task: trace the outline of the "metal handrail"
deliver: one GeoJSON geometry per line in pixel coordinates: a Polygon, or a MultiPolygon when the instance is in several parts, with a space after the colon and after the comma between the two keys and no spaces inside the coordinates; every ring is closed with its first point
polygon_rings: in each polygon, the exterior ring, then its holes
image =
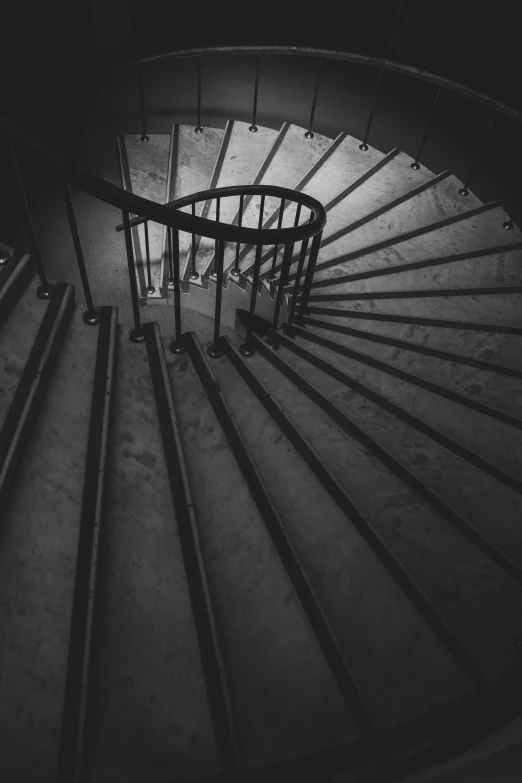
{"type": "Polygon", "coordinates": [[[502,114],[522,126],[522,112],[484,93],[452,80],[415,67],[402,64],[386,59],[348,52],[310,47],[275,45],[257,45],[230,46],[214,46],[177,50],[134,58],[114,58],[111,64],[126,67],[165,58],[181,59],[204,55],[221,54],[265,54],[297,56],[347,62],[396,73],[429,83],[486,106],[494,112],[502,114]]]}
{"type": "MultiPolygon", "coordinates": [[[[202,191],[166,204],[162,205],[123,189],[101,178],[78,170],[67,162],[58,152],[49,148],[30,134],[4,119],[0,119],[0,128],[9,141],[21,144],[34,150],[70,185],[121,210],[141,217],[130,220],[130,227],[149,220],[180,230],[215,239],[246,244],[274,244],[275,230],[240,227],[211,220],[179,211],[181,207],[211,198],[246,195],[271,195],[297,202],[311,210],[314,215],[312,222],[279,231],[280,244],[309,238],[322,231],[326,222],[326,212],[322,204],[310,196],[291,190],[274,186],[239,186],[202,191]]],[[[119,224],[116,230],[123,231],[125,225],[119,224]]]]}

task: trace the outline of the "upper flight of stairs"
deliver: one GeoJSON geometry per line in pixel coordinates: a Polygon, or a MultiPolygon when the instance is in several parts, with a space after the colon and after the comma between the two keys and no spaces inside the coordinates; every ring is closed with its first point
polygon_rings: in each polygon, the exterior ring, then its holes
{"type": "MultiPolygon", "coordinates": [[[[256,354],[245,359],[234,340],[223,338],[224,357],[210,360],[195,331],[184,334],[185,354],[170,353],[171,335],[149,319],[144,344],[132,343],[115,307],[102,307],[99,326],[84,325],[72,285],[56,282],[51,300],[38,300],[32,259],[18,253],[0,272],[0,755],[9,783],[68,783],[73,780],[75,723],[82,694],[87,696],[83,783],[163,783],[244,773],[247,781],[382,781],[406,774],[410,757],[423,751],[426,765],[436,759],[436,740],[452,742],[457,730],[481,718],[493,720],[497,706],[505,720],[518,712],[522,690],[522,437],[522,234],[517,228],[506,232],[502,207],[457,193],[461,183],[450,174],[411,169],[411,158],[398,150],[362,152],[353,136],[304,138],[304,129],[291,125],[249,133],[247,124],[230,120],[224,129],[174,126],[172,134],[118,138],[124,188],[163,203],[206,189],[242,184],[273,184],[299,190],[326,204],[327,218],[307,312],[291,329],[279,329],[277,351],[255,334],[256,354]],[[357,754],[375,730],[388,739],[367,758],[357,754]]],[[[196,238],[197,281],[189,281],[192,236],[180,233],[182,310],[213,314],[213,241],[196,238]]],[[[254,249],[244,246],[239,253],[240,278],[230,277],[237,249],[226,247],[223,322],[234,329],[237,310],[248,310],[254,249]]],[[[154,294],[141,303],[172,305],[163,227],[149,225],[154,294]]],[[[273,249],[265,248],[256,314],[270,321],[274,305],[273,249]]],[[[139,289],[145,292],[144,228],[133,228],[139,289]]],[[[264,226],[275,226],[280,218],[278,201],[265,200],[264,226]]],[[[243,225],[258,225],[259,199],[245,203],[243,225]]],[[[237,198],[222,200],[220,218],[237,222],[237,198]]],[[[196,214],[216,218],[214,203],[200,203],[196,214]]],[[[283,213],[282,227],[294,225],[295,205],[283,213]]]]}

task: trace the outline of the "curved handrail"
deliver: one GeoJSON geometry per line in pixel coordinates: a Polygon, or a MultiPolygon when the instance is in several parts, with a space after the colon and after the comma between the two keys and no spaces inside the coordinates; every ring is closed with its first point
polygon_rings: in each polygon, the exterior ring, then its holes
{"type": "MultiPolygon", "coordinates": [[[[314,216],[312,220],[300,226],[283,229],[266,229],[240,228],[231,224],[200,218],[195,218],[212,226],[219,226],[224,230],[211,234],[212,238],[217,238],[232,242],[239,242],[243,244],[274,244],[276,240],[281,245],[292,241],[296,242],[306,238],[310,238],[321,231],[326,223],[326,211],[323,205],[314,198],[300,192],[278,186],[260,185],[247,185],[243,186],[232,186],[197,192],[163,205],[174,210],[203,201],[234,196],[251,196],[258,195],[273,196],[299,204],[310,209],[314,216]],[[233,229],[229,236],[228,228],[233,229]]],[[[129,223],[131,227],[144,223],[148,219],[143,217],[134,217],[129,223]]],[[[116,231],[123,231],[125,227],[123,223],[116,225],[116,231]]],[[[196,234],[207,235],[203,231],[196,234]]],[[[191,216],[192,222],[196,219],[191,216]]]]}
{"type": "Polygon", "coordinates": [[[300,56],[321,59],[327,59],[354,63],[368,67],[397,73],[429,83],[486,106],[493,111],[504,115],[522,126],[522,112],[486,94],[442,76],[411,66],[405,65],[386,59],[348,52],[310,47],[275,45],[244,45],[238,46],[230,45],[228,46],[213,46],[171,51],[142,57],[117,60],[112,64],[126,67],[165,58],[181,59],[211,54],[266,54],[300,56]]]}
{"type": "MultiPolygon", "coordinates": [[[[36,151],[70,185],[130,214],[139,215],[138,221],[151,220],[160,224],[206,237],[244,244],[281,244],[313,237],[321,232],[326,222],[326,212],[322,204],[312,197],[290,190],[273,186],[248,186],[225,188],[197,193],[166,205],[162,205],[123,189],[101,178],[79,171],[71,165],[56,151],[48,147],[31,135],[8,121],[0,118],[0,127],[11,142],[20,143],[36,151]],[[310,208],[314,214],[313,220],[300,226],[280,230],[239,227],[182,212],[172,206],[181,207],[199,200],[208,199],[213,193],[217,196],[242,195],[279,195],[284,198],[295,201],[310,208]]],[[[123,231],[123,224],[117,228],[123,231]]]]}

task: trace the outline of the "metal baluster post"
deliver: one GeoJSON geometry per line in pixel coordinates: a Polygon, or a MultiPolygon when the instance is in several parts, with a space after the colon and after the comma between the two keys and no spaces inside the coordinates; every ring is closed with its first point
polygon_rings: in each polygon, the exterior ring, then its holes
{"type": "MultiPolygon", "coordinates": [[[[252,342],[253,321],[255,312],[255,308],[258,290],[261,261],[263,246],[259,243],[256,247],[256,256],[254,266],[254,273],[252,283],[252,288],[246,341],[240,347],[240,352],[245,356],[251,356],[256,352],[252,342]]],[[[262,229],[264,210],[265,195],[263,193],[261,200],[258,225],[258,229],[262,229]]]]}
{"type": "Polygon", "coordinates": [[[143,76],[140,68],[138,72],[139,86],[140,97],[141,119],[142,129],[141,142],[149,142],[149,137],[146,132],[146,121],[144,105],[144,97],[143,80],[143,76]]]}
{"type": "Polygon", "coordinates": [[[201,65],[200,58],[198,55],[197,60],[197,125],[194,130],[197,135],[203,133],[203,129],[201,125],[201,65]]]}
{"type": "MultiPolygon", "coordinates": [[[[285,203],[284,197],[281,201],[279,214],[278,218],[277,231],[279,232],[281,228],[283,219],[285,203]]],[[[275,269],[279,245],[275,243],[272,264],[270,274],[270,278],[273,278],[275,274],[275,269]]],[[[279,237],[279,234],[275,235],[279,237]]]]}
{"type": "Polygon", "coordinates": [[[213,358],[219,358],[223,355],[223,351],[220,345],[220,324],[223,282],[223,274],[224,258],[225,240],[218,240],[217,247],[217,275],[214,332],[213,343],[207,350],[207,354],[213,358]]]}
{"type": "MultiPolygon", "coordinates": [[[[214,264],[214,269],[210,274],[210,278],[215,281],[217,278],[217,270],[216,272],[218,261],[219,241],[217,238],[215,241],[214,264]]],[[[216,223],[219,223],[220,217],[220,199],[221,198],[217,197],[216,202],[216,223]]]]}
{"type": "Polygon", "coordinates": [[[68,219],[83,289],[87,306],[87,310],[82,317],[84,322],[89,325],[97,325],[100,321],[100,315],[94,306],[90,288],[83,254],[71,195],[69,186],[66,180],[62,178],[61,182],[68,219]]]}
{"type": "Polygon", "coordinates": [[[147,296],[154,294],[156,289],[152,286],[151,279],[150,252],[149,242],[148,221],[145,221],[144,225],[145,237],[146,261],[147,267],[148,285],[145,289],[147,296]]]}
{"type": "MultiPolygon", "coordinates": [[[[305,259],[307,252],[309,239],[307,237],[302,243],[298,264],[292,298],[288,321],[286,325],[283,325],[283,329],[289,336],[293,336],[292,324],[293,322],[301,277],[305,259]]],[[[312,212],[309,221],[312,222],[313,218],[313,214],[312,212]]]]}
{"type": "Polygon", "coordinates": [[[413,170],[418,170],[420,167],[420,159],[427,137],[439,98],[441,91],[438,87],[435,98],[431,107],[426,124],[425,128],[418,151],[415,160],[410,165],[413,170]]]}
{"type": "Polygon", "coordinates": [[[172,234],[171,228],[167,227],[168,252],[169,270],[169,277],[167,283],[167,288],[173,291],[174,287],[173,262],[172,234]]]}
{"type": "MultiPolygon", "coordinates": [[[[199,274],[196,269],[196,256],[197,252],[196,247],[196,237],[195,233],[192,233],[192,242],[191,246],[192,262],[192,270],[189,276],[191,280],[195,280],[199,278],[199,274]]],[[[195,206],[195,202],[192,205],[192,215],[194,218],[196,213],[195,206]]]]}
{"type": "Polygon", "coordinates": [[[375,91],[372,105],[363,141],[359,146],[360,151],[367,151],[369,148],[368,141],[370,130],[380,91],[384,70],[385,69],[381,68],[379,74],[375,91]]]}
{"type": "Polygon", "coordinates": [[[177,228],[171,228],[173,251],[174,290],[175,324],[175,336],[170,346],[171,351],[176,354],[184,353],[186,349],[183,344],[182,338],[181,315],[181,303],[180,268],[179,239],[179,232],[177,228]]]}
{"type": "Polygon", "coordinates": [[[469,195],[469,185],[476,168],[484,152],[486,144],[493,126],[496,116],[495,112],[493,112],[485,132],[477,154],[474,161],[467,178],[462,188],[459,189],[459,194],[464,197],[469,195]]]}
{"type": "Polygon", "coordinates": [[[322,232],[313,238],[309,261],[308,262],[303,288],[298,316],[298,322],[301,319],[305,312],[308,302],[314,273],[321,241],[322,239],[322,232]]]}
{"type": "MultiPolygon", "coordinates": [[[[235,277],[239,277],[240,273],[239,266],[240,245],[239,241],[236,245],[236,251],[235,264],[230,274],[235,277]]],[[[244,203],[244,196],[240,194],[240,200],[238,222],[238,227],[241,228],[242,226],[242,222],[244,203]]]]}
{"type": "Polygon", "coordinates": [[[259,73],[260,60],[260,56],[258,53],[256,61],[256,66],[255,87],[254,92],[253,115],[252,123],[249,128],[250,132],[254,133],[258,131],[258,128],[256,124],[257,102],[258,98],[259,73]]]}
{"type": "Polygon", "coordinates": [[[284,292],[284,288],[291,262],[293,243],[287,243],[284,248],[284,254],[281,271],[279,279],[279,283],[273,320],[269,334],[266,339],[267,344],[274,349],[279,348],[279,342],[277,338],[278,321],[284,292]]]}
{"type": "Polygon", "coordinates": [[[308,131],[304,134],[307,139],[311,139],[315,136],[312,130],[315,112],[318,93],[320,80],[320,74],[322,62],[322,59],[319,59],[318,63],[315,87],[310,119],[308,131]]]}
{"type": "Polygon", "coordinates": [[[512,219],[511,218],[507,218],[509,219],[503,222],[503,228],[506,230],[512,230],[514,227],[514,223],[512,219]]]}
{"type": "Polygon", "coordinates": [[[31,252],[41,284],[37,290],[37,296],[41,299],[48,299],[52,296],[53,286],[48,282],[39,250],[35,232],[28,204],[15,153],[13,147],[9,147],[19,187],[22,202],[26,217],[26,227],[28,232],[31,248],[31,252]]]}
{"type": "Polygon", "coordinates": [[[122,214],[124,228],[124,232],[126,248],[130,287],[134,321],[135,326],[129,334],[131,341],[138,343],[145,341],[145,335],[143,331],[140,319],[138,293],[131,232],[129,211],[123,209],[122,214]]]}

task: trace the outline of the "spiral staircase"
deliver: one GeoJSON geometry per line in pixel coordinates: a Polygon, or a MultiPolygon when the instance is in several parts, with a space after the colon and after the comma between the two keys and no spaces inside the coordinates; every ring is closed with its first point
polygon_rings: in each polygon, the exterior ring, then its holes
{"type": "MultiPolygon", "coordinates": [[[[497,203],[482,203],[447,171],[435,175],[399,150],[379,151],[342,132],[335,140],[285,122],[279,131],[230,120],[224,129],[175,125],[171,135],[121,136],[118,142],[124,189],[163,205],[196,192],[239,185],[280,186],[314,197],[328,213],[307,304],[289,325],[291,302],[299,308],[310,249],[295,242],[276,327],[266,342],[284,258],[280,248],[264,247],[255,320],[248,317],[256,249],[225,245],[222,322],[228,327],[216,359],[207,356],[208,336],[184,329],[182,353],[172,353],[165,318],[175,303],[170,283],[166,229],[152,222],[149,229],[150,279],[146,279],[145,223],[132,227],[136,280],[146,318],[143,343],[131,342],[115,307],[101,307],[97,327],[85,323],[72,285],[54,280],[51,298],[39,299],[32,256],[3,246],[5,265],[0,269],[1,581],[0,692],[1,756],[8,783],[85,780],[89,783],[159,783],[163,781],[393,781],[469,744],[520,713],[522,646],[522,439],[522,234],[497,203]],[[83,637],[76,608],[83,589],[90,619],[83,637]],[[83,678],[72,650],[81,638],[83,678]],[[82,521],[90,508],[96,521],[89,532],[82,521]]],[[[195,313],[212,315],[217,293],[214,240],[180,232],[181,326],[195,313]]],[[[274,198],[245,200],[241,225],[285,228],[306,223],[309,214],[274,198]]],[[[237,199],[224,199],[219,220],[239,224],[237,199]]],[[[216,220],[215,201],[200,201],[197,215],[216,220]]]]}

